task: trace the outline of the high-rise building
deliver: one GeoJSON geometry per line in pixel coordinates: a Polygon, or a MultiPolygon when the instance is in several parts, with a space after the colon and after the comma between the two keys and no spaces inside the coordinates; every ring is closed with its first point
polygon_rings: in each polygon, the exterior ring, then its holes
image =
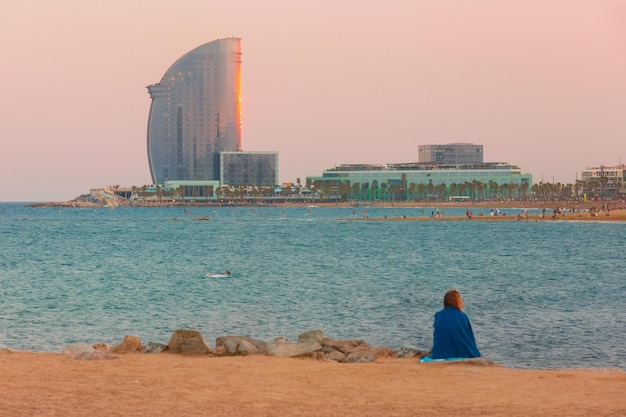
{"type": "Polygon", "coordinates": [[[168,180],[220,180],[220,151],[241,151],[241,38],[225,38],[206,43],[186,53],[173,63],[159,83],[147,86],[152,102],[149,113],[147,141],[149,163],[152,179],[155,184],[162,184],[168,180]]]}
{"type": "Polygon", "coordinates": [[[483,145],[476,145],[468,143],[452,143],[441,145],[420,145],[418,148],[418,162],[445,164],[479,164],[483,163],[483,145]]]}
{"type": "Polygon", "coordinates": [[[243,186],[247,185],[264,186],[272,186],[278,184],[278,152],[251,151],[249,152],[220,152],[220,183],[234,186],[243,186]]]}

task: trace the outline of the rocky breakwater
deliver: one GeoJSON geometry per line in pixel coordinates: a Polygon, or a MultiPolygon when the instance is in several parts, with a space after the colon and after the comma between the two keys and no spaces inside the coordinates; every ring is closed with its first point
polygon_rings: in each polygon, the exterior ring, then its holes
{"type": "Polygon", "coordinates": [[[185,329],[178,329],[173,332],[168,344],[163,344],[151,342],[143,346],[138,336],[126,336],[121,343],[114,345],[108,345],[101,343],[92,345],[86,344],[80,344],[64,347],[62,351],[76,359],[88,360],[117,358],[119,354],[140,353],[152,353],[169,352],[174,354],[191,355],[224,356],[267,355],[279,357],[307,357],[319,360],[346,363],[373,362],[378,358],[391,358],[414,357],[418,358],[429,353],[410,348],[403,348],[397,351],[383,347],[372,347],[362,340],[339,340],[325,337],[321,330],[308,331],[299,335],[297,342],[291,342],[283,337],[278,337],[268,342],[262,340],[244,336],[222,336],[217,338],[214,347],[209,346],[199,330],[185,329]]]}

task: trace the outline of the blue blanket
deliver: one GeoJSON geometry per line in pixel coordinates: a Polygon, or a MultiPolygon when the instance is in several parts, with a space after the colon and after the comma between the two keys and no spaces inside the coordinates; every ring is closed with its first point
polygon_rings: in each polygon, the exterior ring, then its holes
{"type": "Polygon", "coordinates": [[[468,317],[465,313],[454,307],[446,307],[435,314],[433,340],[433,346],[431,354],[432,359],[469,358],[481,357],[480,353],[476,345],[472,328],[468,317]]]}

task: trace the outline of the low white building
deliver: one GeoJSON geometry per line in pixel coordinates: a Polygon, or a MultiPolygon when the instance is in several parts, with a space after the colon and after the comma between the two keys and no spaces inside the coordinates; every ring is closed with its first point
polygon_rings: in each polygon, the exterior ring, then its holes
{"type": "Polygon", "coordinates": [[[582,171],[581,180],[583,193],[601,194],[603,196],[613,196],[617,194],[626,194],[626,164],[612,166],[591,166],[582,171]]]}

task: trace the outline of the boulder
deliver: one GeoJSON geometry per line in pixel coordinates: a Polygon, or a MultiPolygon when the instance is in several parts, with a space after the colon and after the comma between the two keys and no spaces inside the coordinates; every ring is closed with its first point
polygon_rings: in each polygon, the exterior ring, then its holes
{"type": "Polygon", "coordinates": [[[350,352],[351,353],[346,354],[344,362],[349,363],[357,363],[374,362],[376,357],[373,349],[362,349],[362,350],[358,350],[350,352]]]}
{"type": "Polygon", "coordinates": [[[109,350],[113,353],[118,353],[122,354],[142,352],[143,351],[141,343],[139,338],[135,336],[131,336],[127,335],[120,344],[114,346],[109,350]]]}
{"type": "Polygon", "coordinates": [[[204,355],[209,353],[209,348],[200,332],[196,330],[186,329],[179,329],[174,331],[168,343],[168,349],[173,353],[188,355],[204,355]]]}
{"type": "Polygon", "coordinates": [[[99,342],[101,343],[96,343],[92,345],[93,349],[97,351],[100,351],[107,352],[110,350],[109,346],[104,343],[99,342]]]}
{"type": "Polygon", "coordinates": [[[345,354],[347,354],[355,350],[370,347],[362,340],[336,340],[328,338],[323,338],[320,343],[323,345],[325,352],[330,352],[334,350],[337,350],[345,354]]]}
{"type": "Polygon", "coordinates": [[[314,341],[302,343],[294,343],[285,341],[283,338],[278,338],[267,344],[267,352],[269,355],[281,357],[291,357],[308,355],[314,352],[322,349],[322,345],[314,341]]]}
{"type": "Polygon", "coordinates": [[[152,342],[148,342],[143,348],[143,352],[146,353],[158,353],[162,352],[167,349],[169,347],[165,344],[152,342]]]}
{"type": "Polygon", "coordinates": [[[345,355],[341,352],[337,350],[333,350],[324,354],[324,359],[329,361],[338,362],[344,362],[345,360],[345,355]]]}
{"type": "Polygon", "coordinates": [[[216,339],[216,351],[221,351],[222,346],[224,349],[223,354],[232,355],[243,355],[265,353],[267,352],[267,342],[257,339],[241,336],[223,336],[216,339]]]}
{"type": "Polygon", "coordinates": [[[0,346],[0,354],[7,354],[12,353],[12,350],[4,346],[0,346]]]}
{"type": "Polygon", "coordinates": [[[352,351],[347,353],[344,362],[349,363],[355,363],[374,362],[376,358],[387,357],[392,357],[396,354],[392,349],[381,347],[375,347],[363,346],[352,351]]]}
{"type": "Polygon", "coordinates": [[[416,357],[420,358],[426,355],[428,353],[412,348],[406,347],[402,347],[396,352],[395,356],[398,358],[411,358],[416,357]]]}
{"type": "Polygon", "coordinates": [[[320,330],[313,330],[307,332],[301,333],[298,337],[298,343],[303,343],[316,342],[321,344],[321,343],[324,338],[323,332],[320,330]]]}

